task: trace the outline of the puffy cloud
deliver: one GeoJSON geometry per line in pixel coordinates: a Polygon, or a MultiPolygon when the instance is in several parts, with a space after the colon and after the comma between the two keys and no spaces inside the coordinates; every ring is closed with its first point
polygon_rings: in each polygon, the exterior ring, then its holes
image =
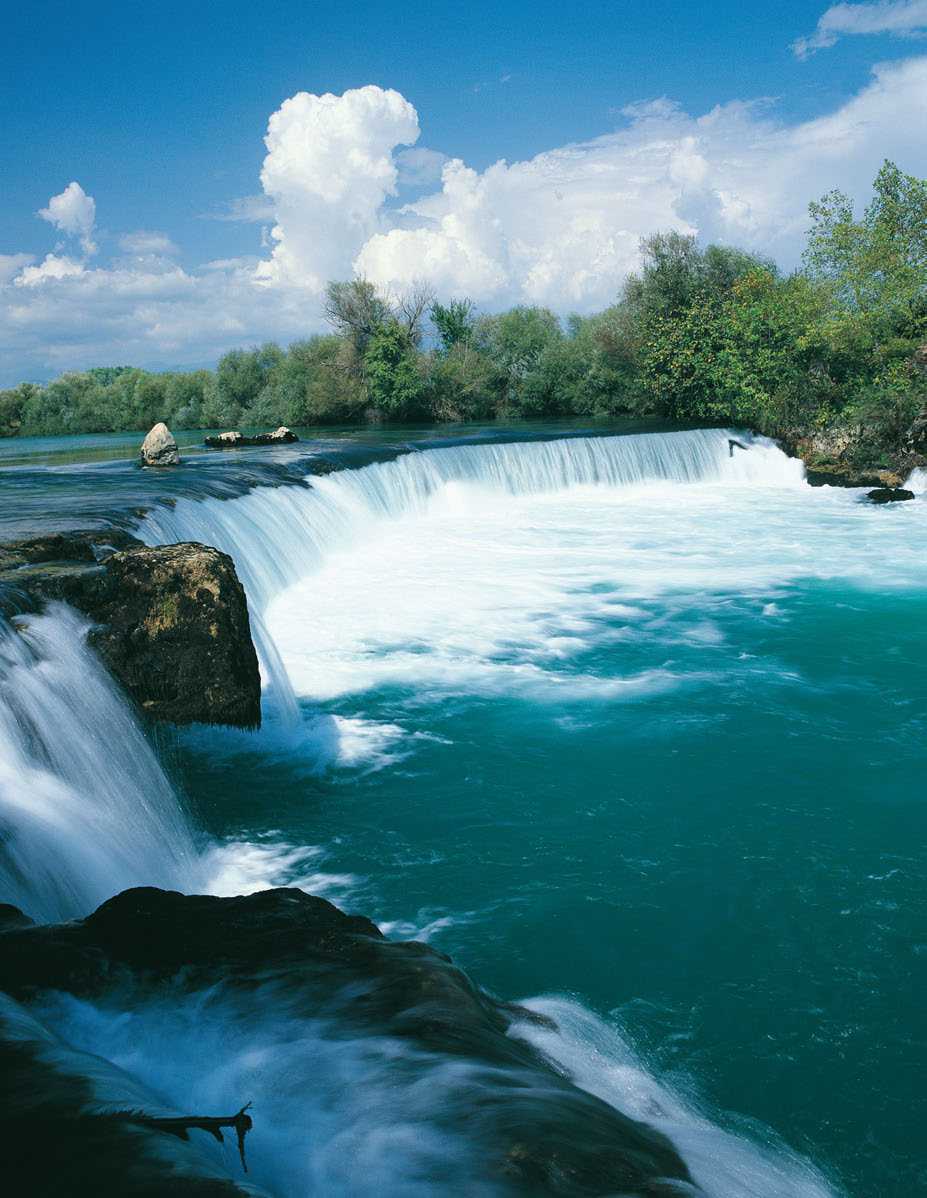
{"type": "Polygon", "coordinates": [[[420,185],[440,182],[443,166],[448,160],[447,155],[422,147],[415,147],[400,151],[395,157],[395,162],[398,169],[398,185],[420,185]]]}
{"type": "Polygon", "coordinates": [[[268,151],[260,177],[265,192],[274,203],[275,223],[270,235],[276,244],[271,259],[262,266],[259,277],[269,281],[291,282],[319,289],[329,280],[351,274],[351,260],[361,244],[380,228],[382,204],[388,195],[396,195],[397,167],[392,154],[397,145],[412,145],[419,136],[418,118],[412,105],[397,92],[372,86],[347,91],[341,96],[300,93],[285,101],[270,119],[265,142],[268,151]]]}
{"type": "Polygon", "coordinates": [[[927,82],[927,58],[877,68],[868,87],[834,113],[790,128],[775,120],[770,102],[732,102],[694,118],[666,98],[625,108],[628,128],[591,141],[548,151],[527,162],[498,163],[478,173],[458,159],[444,165],[441,190],[409,204],[392,217],[393,227],[376,233],[358,248],[354,268],[379,282],[397,286],[424,275],[443,293],[475,297],[481,304],[542,303],[558,309],[590,310],[612,301],[625,274],[637,265],[640,237],[670,227],[711,240],[764,251],[788,266],[798,263],[810,201],[837,185],[853,195],[865,196],[883,157],[895,158],[906,170],[925,160],[922,133],[912,115],[921,111],[927,82]]]}
{"type": "MultiPolygon", "coordinates": [[[[0,386],[110,361],[160,368],[210,364],[232,347],[274,339],[283,343],[322,329],[321,293],[328,280],[349,278],[355,269],[396,287],[425,276],[442,298],[468,296],[487,311],[522,302],[545,304],[560,312],[595,310],[613,301],[627,272],[637,266],[640,237],[673,228],[770,254],[788,269],[799,262],[807,221],[807,203],[835,187],[864,202],[884,157],[911,174],[927,173],[920,115],[927,86],[927,56],[877,67],[865,87],[833,112],[795,126],[782,123],[771,101],[729,103],[695,116],[665,98],[625,108],[625,127],[591,141],[551,149],[530,160],[475,170],[459,159],[442,160],[439,180],[427,182],[437,163],[427,152],[400,150],[419,135],[415,110],[400,94],[369,86],[341,97],[298,95],[271,117],[262,179],[277,219],[271,254],[211,261],[188,273],[169,260],[170,246],[164,234],[135,232],[118,239],[122,254],[97,270],[58,249],[36,266],[30,254],[0,256],[0,386]],[[404,205],[394,199],[402,170],[420,170],[424,193],[404,205]]],[[[96,213],[71,188],[49,203],[47,220],[66,233],[89,236],[96,213]]]]}
{"type": "Polygon", "coordinates": [[[874,34],[887,33],[899,36],[921,37],[927,34],[927,0],[882,0],[874,3],[840,3],[829,8],[820,18],[815,31],[810,37],[797,39],[791,47],[798,58],[805,59],[817,50],[833,46],[841,36],[856,34],[874,34]]]}
{"type": "Polygon", "coordinates": [[[228,349],[273,338],[285,343],[307,333],[304,292],[257,287],[253,279],[255,260],[243,263],[213,263],[214,269],[195,275],[179,268],[151,269],[147,263],[95,269],[80,268],[58,277],[47,271],[40,281],[17,280],[0,290],[0,387],[11,386],[24,378],[47,379],[67,369],[85,369],[102,364],[127,363],[151,369],[212,365],[228,349]]]}
{"type": "Polygon", "coordinates": [[[13,279],[13,285],[21,287],[32,287],[40,285],[50,280],[56,280],[80,275],[83,271],[83,266],[80,262],[66,256],[57,256],[49,253],[39,266],[26,266],[19,275],[13,279]]]}
{"type": "Polygon", "coordinates": [[[95,223],[95,202],[76,181],[72,181],[62,193],[51,198],[47,208],[40,209],[37,215],[70,236],[79,236],[84,253],[89,256],[95,253],[97,248],[92,239],[92,235],[95,223]]]}

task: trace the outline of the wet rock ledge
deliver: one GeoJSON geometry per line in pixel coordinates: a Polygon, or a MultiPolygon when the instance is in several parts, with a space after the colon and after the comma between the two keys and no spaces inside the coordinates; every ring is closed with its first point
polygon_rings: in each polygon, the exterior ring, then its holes
{"type": "Polygon", "coordinates": [[[116,530],[54,534],[0,546],[0,584],[6,612],[35,610],[48,600],[64,600],[95,622],[88,639],[109,671],[148,719],[183,725],[198,722],[253,728],[260,726],[260,675],[251,633],[245,594],[230,557],[211,547],[192,542],[156,547],[143,546],[129,534],[116,530]]]}
{"type": "MultiPolygon", "coordinates": [[[[447,1123],[463,1126],[477,1147],[467,1193],[494,1193],[507,1198],[675,1198],[701,1193],[670,1141],[653,1127],[628,1117],[572,1083],[565,1071],[508,1031],[516,1021],[550,1022],[483,992],[444,955],[421,943],[389,941],[367,918],[344,914],[326,901],[295,889],[278,889],[238,898],[215,898],[138,887],[109,900],[84,921],[35,927],[14,908],[0,906],[0,988],[13,1002],[29,1006],[51,992],[94,1000],[109,1008],[136,1010],[151,1001],[161,1010],[195,1009],[206,1025],[224,1009],[258,1026],[268,1018],[324,1020],[330,1040],[370,1036],[375,1044],[410,1045],[426,1073],[396,1070],[396,1102],[428,1082],[427,1063],[446,1061],[460,1079],[447,1123]]],[[[21,1149],[22,1140],[5,1144],[6,1111],[20,1099],[7,1088],[0,1098],[0,1153],[7,1159],[21,1149]]],[[[97,1130],[85,1106],[57,1127],[57,1139],[97,1130]]],[[[261,1136],[275,1134],[265,1111],[257,1109],[248,1149],[260,1151],[261,1136]]],[[[294,1094],[301,1083],[310,1101],[319,1078],[290,1076],[285,1081],[294,1094]]],[[[465,1192],[450,1176],[433,1178],[433,1194],[465,1192]]],[[[225,1194],[226,1190],[183,1189],[188,1198],[225,1194]]],[[[81,1180],[72,1166],[66,1193],[81,1180]]],[[[23,1125],[19,1134],[34,1141],[35,1129],[23,1125]]],[[[0,1051],[8,1036],[0,1017],[0,1051]]],[[[133,1186],[122,1185],[120,1195],[137,1195],[133,1186]]]]}

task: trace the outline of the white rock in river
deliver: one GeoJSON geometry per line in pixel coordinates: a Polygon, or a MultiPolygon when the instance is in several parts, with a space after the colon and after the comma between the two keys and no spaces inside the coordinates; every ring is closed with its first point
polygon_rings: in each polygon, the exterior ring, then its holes
{"type": "Polygon", "coordinates": [[[179,464],[179,453],[175,439],[163,422],[159,422],[153,426],[147,435],[141,448],[141,461],[143,466],[171,466],[179,464]]]}

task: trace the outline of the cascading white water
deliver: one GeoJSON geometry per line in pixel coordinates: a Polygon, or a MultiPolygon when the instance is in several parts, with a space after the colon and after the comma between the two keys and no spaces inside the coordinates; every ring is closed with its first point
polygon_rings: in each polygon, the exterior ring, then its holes
{"type": "Polygon", "coordinates": [[[509,496],[543,495],[577,487],[633,488],[656,482],[674,484],[709,483],[718,485],[787,488],[805,486],[803,463],[787,457],[771,440],[732,430],[711,429],[669,433],[448,447],[407,454],[394,460],[312,479],[309,487],[262,488],[230,501],[179,499],[173,507],[153,509],[141,522],[137,534],[149,545],[192,540],[214,545],[232,556],[249,598],[255,640],[266,681],[270,683],[279,709],[294,714],[296,701],[276,645],[266,628],[264,616],[272,599],[286,587],[314,572],[329,553],[372,539],[382,522],[421,512],[437,493],[451,485],[471,486],[509,496]]]}
{"type": "Polygon", "coordinates": [[[0,896],[38,921],[46,922],[86,915],[103,901],[129,886],[147,884],[188,890],[193,879],[195,856],[191,836],[169,783],[119,691],[84,642],[89,624],[70,608],[53,604],[46,614],[20,618],[18,629],[0,627],[0,896]]]}

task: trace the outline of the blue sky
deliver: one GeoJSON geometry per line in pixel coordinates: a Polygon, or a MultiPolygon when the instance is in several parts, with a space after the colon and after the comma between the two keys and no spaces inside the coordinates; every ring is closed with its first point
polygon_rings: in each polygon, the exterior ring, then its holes
{"type": "Polygon", "coordinates": [[[616,296],[643,234],[671,227],[773,254],[785,269],[798,264],[808,202],[836,185],[863,202],[885,156],[910,174],[927,175],[927,0],[828,5],[795,0],[764,8],[724,2],[699,13],[692,4],[590,3],[574,16],[562,4],[342,6],[270,2],[262,11],[236,3],[57,3],[35,0],[6,13],[0,132],[0,386],[103,363],[130,363],[155,368],[212,365],[223,350],[272,337],[284,342],[320,329],[319,299],[325,280],[359,271],[392,287],[425,276],[444,298],[466,294],[488,311],[520,302],[544,303],[562,312],[600,309],[616,296]]]}

